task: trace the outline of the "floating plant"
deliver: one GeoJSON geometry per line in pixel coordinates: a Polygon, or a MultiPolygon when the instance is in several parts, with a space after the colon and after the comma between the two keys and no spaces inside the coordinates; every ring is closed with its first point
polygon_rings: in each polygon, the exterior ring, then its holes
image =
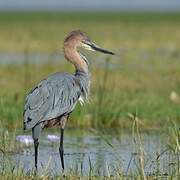
{"type": "Polygon", "coordinates": [[[33,144],[33,140],[31,136],[29,135],[18,135],[16,138],[16,140],[27,145],[29,145],[33,144]]]}

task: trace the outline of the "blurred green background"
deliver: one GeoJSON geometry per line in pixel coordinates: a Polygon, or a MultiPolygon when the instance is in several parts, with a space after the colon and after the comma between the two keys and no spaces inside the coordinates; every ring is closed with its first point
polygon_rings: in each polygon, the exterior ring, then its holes
{"type": "Polygon", "coordinates": [[[74,67],[64,59],[62,50],[63,40],[68,33],[75,29],[79,29],[86,33],[93,41],[102,47],[109,49],[115,52],[116,56],[112,57],[98,53],[88,53],[83,51],[90,63],[92,77],[90,101],[82,109],[79,104],[70,119],[69,127],[81,127],[88,128],[92,127],[119,128],[129,128],[133,125],[129,117],[132,114],[136,114],[139,118],[143,128],[150,128],[154,129],[165,128],[173,121],[180,125],[180,110],[179,108],[180,100],[179,96],[180,92],[180,54],[179,50],[180,44],[180,13],[154,12],[97,12],[92,12],[0,12],[0,109],[0,123],[1,127],[12,128],[22,128],[23,116],[24,97],[27,92],[42,79],[55,72],[62,71],[74,72],[74,67]]]}

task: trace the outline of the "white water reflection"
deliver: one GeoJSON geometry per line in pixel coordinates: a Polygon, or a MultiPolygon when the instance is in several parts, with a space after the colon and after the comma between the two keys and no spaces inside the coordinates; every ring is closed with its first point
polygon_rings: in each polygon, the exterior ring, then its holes
{"type": "Polygon", "coordinates": [[[19,135],[16,137],[16,141],[18,141],[23,144],[28,145],[33,144],[33,140],[31,136],[29,135],[19,135]]]}
{"type": "Polygon", "coordinates": [[[49,134],[48,133],[47,138],[50,142],[59,142],[60,141],[60,137],[56,135],[53,135],[49,134]]]}

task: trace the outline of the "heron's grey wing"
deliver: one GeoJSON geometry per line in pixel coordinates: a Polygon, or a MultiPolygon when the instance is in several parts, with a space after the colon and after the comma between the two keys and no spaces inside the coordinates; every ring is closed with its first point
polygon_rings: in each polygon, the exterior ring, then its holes
{"type": "Polygon", "coordinates": [[[52,102],[52,98],[51,97],[52,89],[50,85],[49,87],[46,80],[44,80],[40,82],[37,87],[36,87],[30,92],[26,98],[25,102],[24,117],[24,129],[30,129],[34,127],[46,114],[50,107],[52,102]]]}
{"type": "Polygon", "coordinates": [[[52,119],[52,117],[57,117],[63,114],[67,114],[71,112],[74,108],[78,99],[79,99],[81,92],[79,85],[76,83],[75,76],[72,75],[67,73],[63,73],[63,77],[60,81],[59,75],[60,77],[60,73],[58,74],[59,73],[55,74],[49,78],[49,82],[53,82],[51,84],[53,88],[53,96],[52,111],[48,111],[48,112],[44,118],[45,120],[50,119],[52,119]]]}
{"type": "Polygon", "coordinates": [[[57,73],[52,75],[48,78],[40,82],[37,87],[36,87],[30,92],[26,98],[25,104],[24,117],[24,125],[25,129],[31,129],[37,124],[43,121],[55,118],[62,115],[63,114],[68,113],[72,111],[79,97],[80,93],[80,89],[78,85],[76,83],[73,75],[65,73],[57,73]]]}

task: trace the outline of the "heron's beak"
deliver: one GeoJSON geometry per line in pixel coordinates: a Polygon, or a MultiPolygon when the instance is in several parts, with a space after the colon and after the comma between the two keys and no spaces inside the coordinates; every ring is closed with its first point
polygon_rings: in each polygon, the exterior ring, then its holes
{"type": "Polygon", "coordinates": [[[114,53],[108,50],[106,50],[89,41],[83,41],[82,45],[85,49],[93,51],[97,51],[107,54],[116,55],[114,53]]]}

